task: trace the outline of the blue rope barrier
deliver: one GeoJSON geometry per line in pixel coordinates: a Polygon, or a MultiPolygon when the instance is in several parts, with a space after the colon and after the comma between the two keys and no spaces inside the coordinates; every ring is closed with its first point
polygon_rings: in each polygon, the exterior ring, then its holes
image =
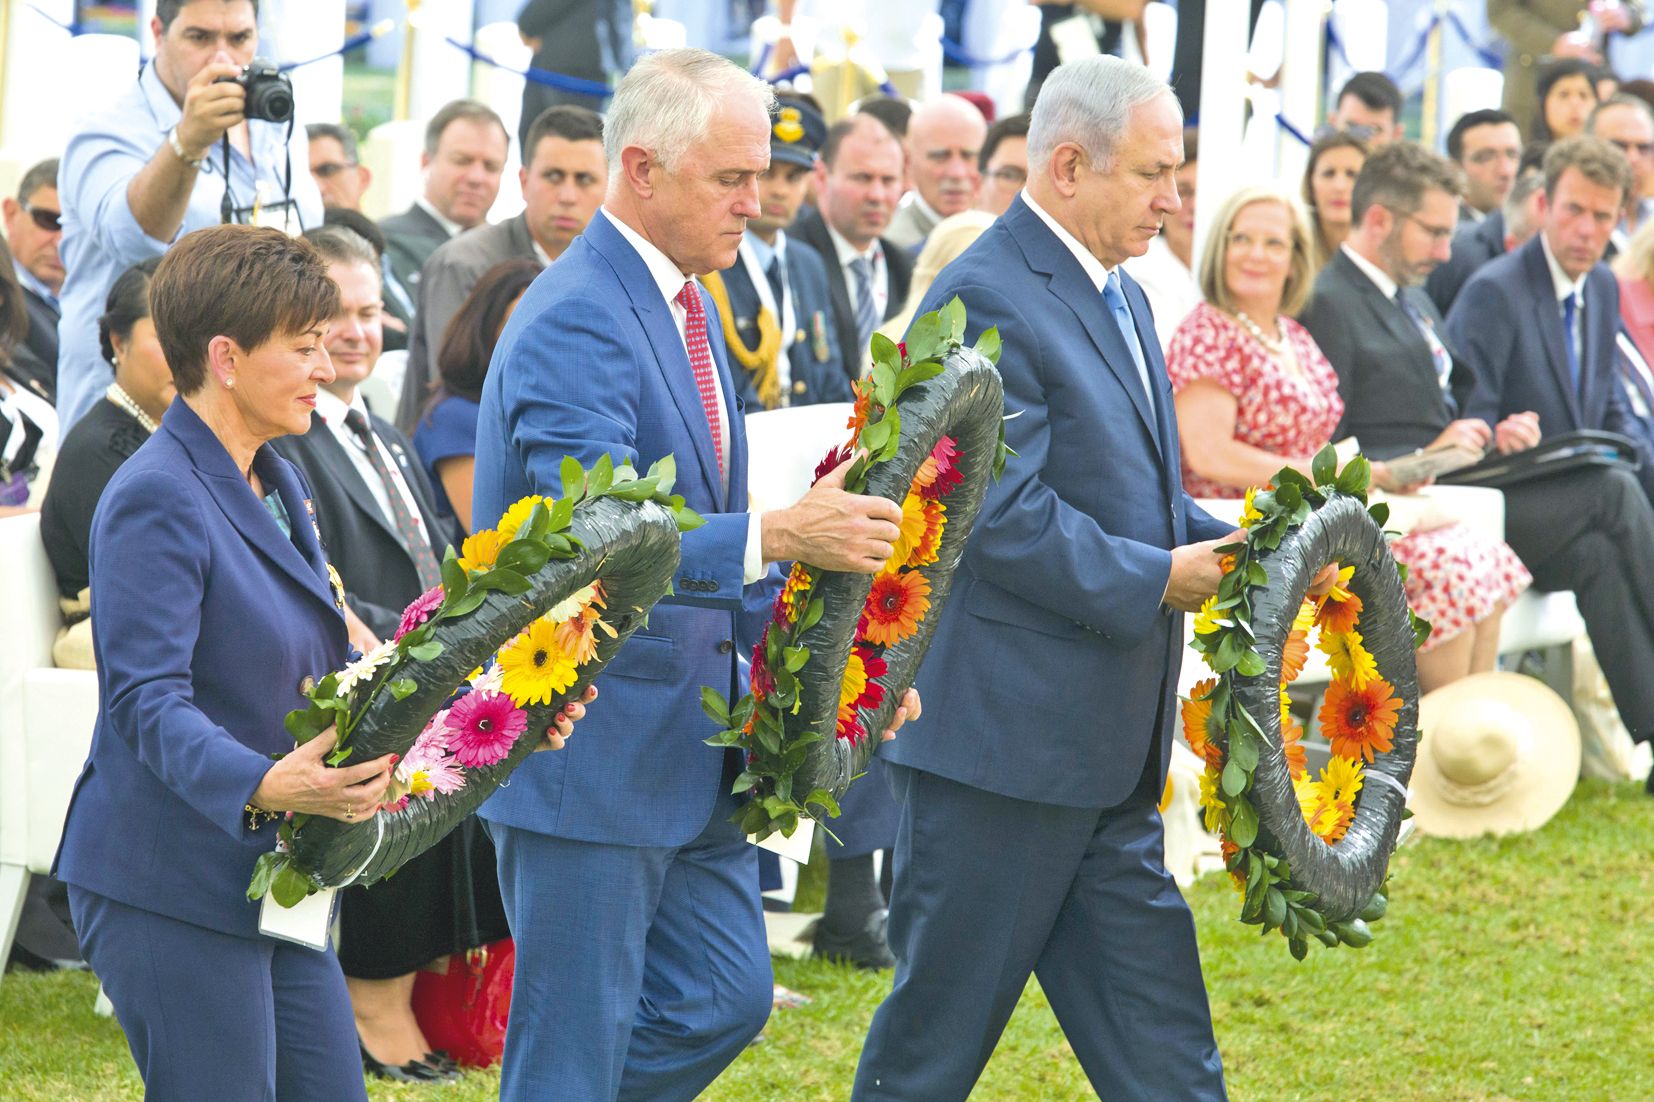
{"type": "Polygon", "coordinates": [[[87,33],[86,24],[75,22],[65,23],[43,9],[32,3],[26,3],[25,7],[32,10],[46,20],[61,29],[67,31],[72,37],[87,33]]]}
{"type": "Polygon", "coordinates": [[[606,83],[587,80],[533,67],[523,70],[505,64],[481,52],[471,45],[445,35],[445,41],[468,55],[474,60],[521,76],[528,80],[555,88],[562,91],[598,98],[607,98],[613,94],[611,87],[606,83]]]}
{"type": "Polygon", "coordinates": [[[298,62],[289,62],[279,65],[279,70],[284,73],[349,53],[360,48],[383,34],[386,30],[376,26],[348,38],[340,47],[320,55],[298,62]]]}
{"type": "Polygon", "coordinates": [[[1307,147],[1312,145],[1312,140],[1282,114],[1277,112],[1274,117],[1278,126],[1292,137],[1307,147]]]}
{"type": "Polygon", "coordinates": [[[758,77],[762,77],[762,72],[765,66],[768,62],[773,52],[773,43],[765,43],[757,60],[750,71],[753,76],[758,77]]]}
{"type": "Polygon", "coordinates": [[[1502,69],[1504,59],[1496,49],[1477,43],[1458,13],[1450,10],[1446,16],[1449,24],[1466,46],[1476,53],[1486,67],[1496,69],[1502,69]]]}
{"type": "Polygon", "coordinates": [[[802,75],[808,74],[811,70],[805,65],[798,65],[781,72],[768,79],[770,83],[775,84],[787,83],[802,75]]]}

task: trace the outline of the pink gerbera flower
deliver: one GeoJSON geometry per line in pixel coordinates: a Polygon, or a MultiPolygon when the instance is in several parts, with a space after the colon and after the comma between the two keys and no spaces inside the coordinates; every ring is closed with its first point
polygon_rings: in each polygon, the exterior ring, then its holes
{"type": "Polygon", "coordinates": [[[468,768],[491,765],[504,759],[527,724],[527,712],[516,707],[506,694],[474,691],[463,697],[453,705],[447,721],[448,745],[458,763],[468,768]]]}
{"type": "Polygon", "coordinates": [[[960,454],[957,443],[952,437],[943,435],[921,467],[914,481],[920,496],[928,500],[937,500],[947,495],[962,482],[963,474],[956,465],[960,454]]]}
{"type": "Polygon", "coordinates": [[[439,585],[423,593],[406,607],[392,641],[399,640],[406,634],[424,624],[441,606],[444,599],[444,589],[439,585]]]}

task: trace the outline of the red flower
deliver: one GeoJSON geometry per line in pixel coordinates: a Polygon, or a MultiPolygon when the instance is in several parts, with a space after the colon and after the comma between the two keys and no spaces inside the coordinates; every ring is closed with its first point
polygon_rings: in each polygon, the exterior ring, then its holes
{"type": "Polygon", "coordinates": [[[914,480],[915,486],[922,497],[933,501],[946,496],[962,482],[963,474],[956,464],[960,453],[955,440],[951,437],[943,435],[921,466],[914,480]]]}
{"type": "Polygon", "coordinates": [[[900,354],[901,362],[904,367],[909,366],[907,346],[905,342],[898,342],[897,346],[900,354]]]}
{"type": "Polygon", "coordinates": [[[756,700],[761,702],[775,691],[775,682],[773,676],[767,667],[766,652],[768,628],[753,649],[750,666],[750,683],[751,691],[756,700]]]}
{"type": "Polygon", "coordinates": [[[841,446],[837,446],[831,449],[817,466],[812,481],[812,485],[847,460],[854,452],[849,444],[841,446]]]}

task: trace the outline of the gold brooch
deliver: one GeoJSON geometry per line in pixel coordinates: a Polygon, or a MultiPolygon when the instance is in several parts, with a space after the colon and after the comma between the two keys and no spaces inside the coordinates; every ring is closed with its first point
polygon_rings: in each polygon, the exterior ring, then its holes
{"type": "Polygon", "coordinates": [[[801,113],[796,107],[782,107],[779,112],[778,118],[772,131],[777,139],[790,144],[801,140],[805,135],[801,113]]]}

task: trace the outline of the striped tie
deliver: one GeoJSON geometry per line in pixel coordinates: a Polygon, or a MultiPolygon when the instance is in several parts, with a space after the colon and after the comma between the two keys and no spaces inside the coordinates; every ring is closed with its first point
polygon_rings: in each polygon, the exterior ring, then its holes
{"type": "Polygon", "coordinates": [[[877,322],[872,283],[873,273],[872,262],[864,256],[852,262],[856,278],[856,323],[859,345],[853,354],[855,363],[860,364],[866,362],[871,338],[877,322]]]}
{"type": "Polygon", "coordinates": [[[360,438],[370,463],[383,484],[392,515],[390,519],[415,569],[422,589],[430,589],[441,582],[440,568],[428,540],[422,537],[412,511],[414,507],[403,495],[396,479],[381,455],[369,422],[361,412],[353,409],[346,414],[346,423],[360,438]]]}

